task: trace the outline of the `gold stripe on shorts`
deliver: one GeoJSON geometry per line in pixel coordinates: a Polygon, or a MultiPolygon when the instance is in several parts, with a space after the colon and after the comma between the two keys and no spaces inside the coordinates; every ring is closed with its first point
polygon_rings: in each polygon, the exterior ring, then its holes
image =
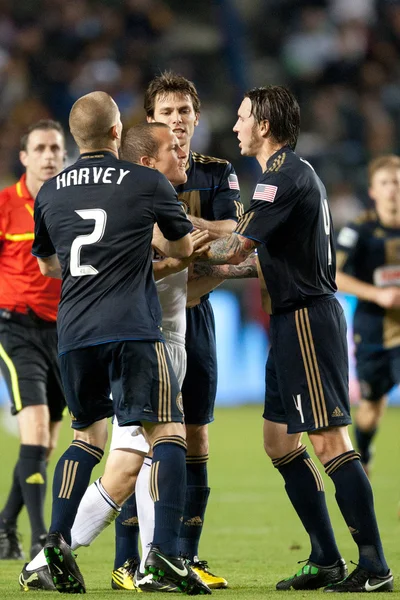
{"type": "Polygon", "coordinates": [[[308,308],[295,311],[295,319],[297,332],[308,386],[315,427],[317,429],[329,426],[324,394],[319,371],[308,313],[308,308]]]}

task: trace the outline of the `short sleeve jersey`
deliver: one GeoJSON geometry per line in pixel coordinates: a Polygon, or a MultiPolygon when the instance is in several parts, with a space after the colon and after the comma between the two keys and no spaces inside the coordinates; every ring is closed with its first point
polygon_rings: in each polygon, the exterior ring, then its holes
{"type": "MultiPolygon", "coordinates": [[[[375,211],[371,210],[364,212],[354,221],[346,225],[339,233],[337,240],[337,258],[338,268],[344,272],[355,277],[360,280],[381,287],[400,286],[400,228],[389,228],[382,226],[375,211]]],[[[386,309],[374,303],[362,300],[358,300],[355,312],[353,326],[355,342],[377,350],[384,348],[389,348],[400,345],[400,309],[386,309]]]]}
{"type": "Polygon", "coordinates": [[[265,170],[255,188],[249,209],[240,220],[236,229],[237,233],[259,242],[258,254],[261,270],[271,301],[272,313],[287,312],[309,305],[316,299],[333,296],[336,290],[335,277],[335,260],[334,237],[326,191],[324,186],[309,163],[300,158],[288,147],[283,147],[268,160],[265,170]]]}
{"type": "Polygon", "coordinates": [[[231,164],[225,160],[207,156],[194,152],[190,152],[187,171],[187,182],[176,188],[179,200],[185,204],[188,214],[211,221],[231,219],[237,221],[243,213],[243,208],[240,198],[240,192],[238,179],[231,164]]]}
{"type": "Polygon", "coordinates": [[[4,189],[0,193],[0,307],[7,310],[26,314],[30,309],[43,320],[55,322],[57,317],[58,304],[60,299],[61,285],[60,281],[43,276],[40,271],[36,258],[31,253],[34,236],[34,222],[33,218],[34,202],[26,186],[26,176],[25,173],[16,184],[4,189]]]}
{"type": "Polygon", "coordinates": [[[161,311],[152,272],[152,259],[151,242],[154,223],[157,222],[164,236],[171,241],[176,241],[191,231],[193,227],[180,207],[175,191],[164,175],[155,170],[119,160],[110,152],[81,154],[78,161],[42,187],[35,203],[35,239],[32,252],[43,259],[56,253],[62,267],[62,292],[58,318],[59,350],[60,354],[76,348],[120,340],[160,340],[161,311]]]}

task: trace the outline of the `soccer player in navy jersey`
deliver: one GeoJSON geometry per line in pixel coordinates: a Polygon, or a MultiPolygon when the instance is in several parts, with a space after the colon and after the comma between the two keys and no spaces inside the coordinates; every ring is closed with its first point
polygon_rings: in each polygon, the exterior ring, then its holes
{"type": "Polygon", "coordinates": [[[375,436],[386,405],[386,394],[396,385],[400,384],[400,157],[395,155],[384,155],[374,159],[368,164],[369,194],[375,205],[375,209],[364,211],[352,222],[347,224],[339,233],[337,243],[337,261],[338,265],[337,282],[339,290],[356,296],[358,300],[354,316],[353,334],[356,352],[357,374],[360,383],[361,399],[356,412],[354,429],[357,445],[365,471],[369,474],[371,455],[371,443],[375,436]]]}
{"type": "Polygon", "coordinates": [[[238,118],[233,130],[237,135],[242,155],[256,157],[263,171],[254,191],[249,209],[240,220],[234,234],[211,244],[207,259],[214,263],[241,262],[256,246],[264,283],[264,296],[271,309],[271,347],[266,366],[266,391],[264,413],[264,444],[266,452],[285,480],[285,489],[310,538],[311,553],[307,562],[295,575],[279,582],[276,587],[280,590],[325,588],[328,592],[359,592],[392,591],[393,577],[385,560],[375,515],[371,486],[349,437],[347,425],[351,422],[348,394],[348,375],[346,325],[342,309],[335,298],[335,251],[330,214],[325,187],[311,166],[294,153],[299,130],[300,111],[297,101],[288,89],[278,85],[253,89],[246,94],[238,111],[238,118]],[[316,454],[335,485],[337,502],[359,551],[357,568],[348,577],[346,565],[337,548],[326,505],[323,481],[318,470],[301,441],[302,432],[307,432],[316,454]]]}
{"type": "Polygon", "coordinates": [[[182,211],[173,188],[166,178],[157,171],[117,159],[122,127],[119,111],[111,97],[103,92],[94,92],[81,98],[73,105],[70,115],[70,130],[80,150],[79,160],[42,187],[35,204],[35,238],[33,249],[43,274],[62,279],[62,294],[58,318],[59,354],[64,389],[74,431],[74,441],[57,463],[53,481],[52,520],[44,552],[56,587],[60,592],[77,593],[85,591],[84,581],[69,546],[72,526],[79,503],[87,487],[92,469],[102,458],[107,436],[107,417],[116,415],[120,426],[138,424],[143,426],[153,449],[151,484],[155,500],[155,524],[153,545],[146,562],[146,568],[157,577],[165,575],[183,591],[193,594],[211,592],[178,554],[178,540],[186,486],[185,454],[186,446],[181,395],[160,331],[161,312],[153,277],[151,244],[154,222],[158,225],[166,240],[163,248],[167,255],[180,258],[191,255],[193,245],[190,233],[193,227],[182,211]]]}

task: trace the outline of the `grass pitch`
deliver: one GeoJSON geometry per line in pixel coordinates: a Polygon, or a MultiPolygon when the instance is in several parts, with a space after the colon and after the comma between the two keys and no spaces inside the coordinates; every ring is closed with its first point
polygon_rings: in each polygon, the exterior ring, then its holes
{"type": "MultiPolygon", "coordinates": [[[[275,584],[279,579],[293,574],[298,568],[297,561],[307,559],[309,552],[308,540],[284,492],[282,478],[263,453],[261,406],[247,406],[238,408],[221,408],[216,411],[216,420],[210,427],[210,463],[209,473],[211,493],[202,540],[200,558],[208,559],[211,571],[228,578],[230,589],[213,591],[215,597],[233,600],[240,599],[258,600],[277,597],[283,594],[275,591],[275,584]]],[[[377,514],[387,558],[395,577],[395,594],[400,595],[400,522],[396,514],[400,496],[399,473],[399,452],[400,408],[390,408],[386,414],[375,444],[376,451],[372,477],[377,514]]],[[[113,564],[114,532],[110,526],[90,548],[83,548],[78,551],[78,562],[85,577],[88,595],[94,599],[109,600],[114,596],[125,596],[134,592],[112,591],[110,587],[110,577],[113,564]]],[[[345,559],[357,562],[357,550],[335,503],[333,485],[330,479],[324,476],[328,501],[338,544],[345,559]]],[[[16,438],[0,425],[1,445],[0,480],[0,507],[4,503],[17,453],[18,443],[16,438]]],[[[0,561],[0,598],[22,599],[17,580],[22,563],[15,561],[0,561]]],[[[58,457],[64,450],[72,438],[68,423],[65,422],[58,450],[50,466],[50,474],[58,457]]],[[[20,519],[19,530],[23,536],[24,549],[28,553],[30,539],[28,522],[25,510],[20,519]]],[[[291,598],[321,598],[322,591],[312,592],[288,592],[291,598]]],[[[38,600],[51,597],[49,592],[28,592],[38,600]]],[[[46,515],[50,515],[50,483],[46,515]]],[[[94,471],[94,478],[101,475],[101,466],[94,471]]],[[[381,596],[375,593],[370,597],[381,596]]]]}

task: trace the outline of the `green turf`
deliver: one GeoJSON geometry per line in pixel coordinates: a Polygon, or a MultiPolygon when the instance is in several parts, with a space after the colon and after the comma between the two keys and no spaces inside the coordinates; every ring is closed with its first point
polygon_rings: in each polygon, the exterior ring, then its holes
{"type": "MultiPolygon", "coordinates": [[[[297,561],[307,558],[309,551],[307,539],[284,493],[281,477],[263,454],[261,434],[262,427],[261,406],[252,406],[229,409],[218,409],[215,422],[210,428],[211,447],[210,480],[212,491],[201,548],[201,557],[209,561],[211,570],[229,579],[230,589],[215,591],[213,596],[256,600],[283,595],[273,590],[277,579],[293,574],[297,569],[297,561]]],[[[389,563],[395,574],[400,573],[400,522],[397,517],[397,507],[400,493],[399,478],[399,449],[400,409],[388,409],[376,441],[376,454],[372,479],[375,493],[377,513],[389,563]]],[[[79,549],[78,560],[86,581],[88,593],[92,598],[106,599],[131,593],[110,590],[110,577],[113,561],[113,528],[108,528],[91,548],[79,549]]],[[[339,546],[347,561],[357,561],[356,548],[335,504],[332,482],[325,478],[327,494],[339,546]]],[[[0,506],[4,501],[17,451],[17,439],[1,429],[0,506]]],[[[17,562],[1,561],[0,566],[0,598],[21,598],[17,580],[21,565],[17,562]]],[[[28,551],[29,538],[27,517],[23,514],[20,521],[20,530],[23,535],[24,547],[28,551]]],[[[65,448],[71,436],[67,423],[64,427],[58,454],[65,448]]],[[[289,592],[290,597],[321,597],[322,591],[314,592],[289,592]]],[[[36,599],[49,598],[50,593],[30,592],[36,599]]],[[[394,586],[400,590],[400,581],[397,576],[394,586]]],[[[96,471],[97,477],[101,472],[99,466],[96,471]]]]}

